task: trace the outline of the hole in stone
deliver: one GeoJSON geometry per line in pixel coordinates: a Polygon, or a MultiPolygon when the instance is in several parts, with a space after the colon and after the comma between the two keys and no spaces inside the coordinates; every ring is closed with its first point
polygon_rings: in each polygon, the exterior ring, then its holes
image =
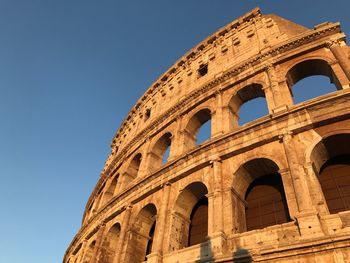
{"type": "Polygon", "coordinates": [[[145,116],[145,120],[149,119],[151,115],[151,109],[146,109],[145,116]]]}
{"type": "Polygon", "coordinates": [[[198,72],[198,76],[201,77],[207,74],[208,72],[208,65],[206,64],[201,64],[199,67],[198,72]]]}

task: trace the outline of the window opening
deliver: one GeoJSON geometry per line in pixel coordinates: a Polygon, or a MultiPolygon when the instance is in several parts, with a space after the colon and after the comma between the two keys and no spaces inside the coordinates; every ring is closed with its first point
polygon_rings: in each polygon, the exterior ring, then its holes
{"type": "Polygon", "coordinates": [[[208,72],[208,64],[201,64],[199,67],[198,72],[198,76],[201,77],[207,74],[208,72]]]}
{"type": "Polygon", "coordinates": [[[170,144],[166,149],[163,155],[162,164],[168,163],[167,162],[169,157],[170,151],[170,144]]]}
{"type": "Polygon", "coordinates": [[[198,145],[203,143],[211,138],[211,121],[210,119],[203,123],[202,125],[199,129],[197,133],[196,140],[196,144],[198,145]]]}
{"type": "Polygon", "coordinates": [[[319,75],[317,76],[311,76],[303,79],[294,85],[292,90],[294,103],[300,103],[329,93],[333,92],[337,90],[336,86],[332,83],[330,82],[328,77],[319,75]]]}
{"type": "Polygon", "coordinates": [[[266,115],[268,115],[268,109],[266,101],[266,99],[262,97],[258,97],[250,100],[241,105],[240,109],[239,110],[239,119],[238,123],[240,127],[241,126],[247,123],[257,119],[266,115]]]}
{"type": "Polygon", "coordinates": [[[145,114],[145,120],[148,120],[150,118],[151,114],[151,109],[146,109],[145,114]]]}

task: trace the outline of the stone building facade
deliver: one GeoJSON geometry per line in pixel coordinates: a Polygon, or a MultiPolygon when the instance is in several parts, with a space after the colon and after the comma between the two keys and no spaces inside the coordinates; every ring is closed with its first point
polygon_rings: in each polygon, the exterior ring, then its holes
{"type": "Polygon", "coordinates": [[[155,263],[212,262],[350,262],[350,49],[345,42],[345,36],[338,23],[324,23],[309,29],[274,15],[263,15],[257,8],[222,28],[199,44],[182,57],[149,88],[129,113],[114,137],[111,152],[100,178],[88,201],[80,229],[69,246],[63,259],[63,263],[137,263],[146,261],[155,263]],[[326,76],[335,87],[334,91],[297,104],[293,98],[294,85],[305,78],[317,75],[326,76]],[[241,106],[256,97],[266,100],[268,115],[242,125],[238,122],[241,106]],[[197,133],[204,123],[210,123],[211,138],[198,145],[197,133]]]}

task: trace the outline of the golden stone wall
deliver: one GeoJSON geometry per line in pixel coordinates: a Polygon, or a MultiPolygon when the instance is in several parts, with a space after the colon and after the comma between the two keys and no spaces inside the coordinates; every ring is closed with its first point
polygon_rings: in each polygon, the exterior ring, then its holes
{"type": "Polygon", "coordinates": [[[263,15],[256,9],[225,26],[199,44],[182,57],[147,90],[130,112],[117,132],[112,143],[112,150],[101,176],[87,204],[81,228],[66,251],[63,263],[87,262],[100,263],[137,262],[162,262],[167,263],[188,262],[350,262],[350,211],[345,210],[337,213],[330,213],[319,179],[321,168],[327,161],[337,156],[350,154],[350,49],[345,42],[345,35],[341,31],[339,23],[324,23],[309,29],[274,15],[263,15]],[[278,173],[282,180],[290,221],[247,232],[246,217],[246,190],[258,178],[269,173],[278,173]],[[301,79],[314,75],[326,75],[336,85],[337,91],[297,104],[293,103],[293,85],[301,79]],[[204,242],[189,247],[187,243],[193,207],[202,197],[208,200],[207,238],[204,242]],[[269,114],[241,126],[238,123],[240,105],[256,97],[265,97],[269,114]],[[196,135],[200,126],[211,119],[211,138],[200,145],[196,145],[196,135]],[[167,162],[162,164],[163,154],[169,146],[170,152],[167,162]],[[148,249],[151,229],[155,223],[151,249],[148,249]]]}

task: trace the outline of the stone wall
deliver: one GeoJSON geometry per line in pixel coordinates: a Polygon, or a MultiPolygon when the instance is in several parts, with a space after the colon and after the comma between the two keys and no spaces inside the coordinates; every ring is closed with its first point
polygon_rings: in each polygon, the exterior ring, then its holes
{"type": "Polygon", "coordinates": [[[263,15],[256,9],[216,32],[186,54],[148,89],[128,115],[113,139],[112,150],[99,180],[87,204],[82,226],[67,250],[63,262],[99,262],[103,263],[132,262],[251,262],[350,262],[350,210],[331,214],[320,180],[323,165],[339,156],[350,156],[350,144],[350,71],[349,50],[339,24],[324,23],[311,30],[274,15],[263,15]],[[247,196],[252,185],[257,179],[270,174],[278,175],[282,181],[288,216],[286,222],[248,231],[246,213],[248,207],[247,196]],[[300,80],[313,75],[325,75],[337,87],[334,92],[300,103],[293,103],[293,86],[300,80]],[[202,243],[188,246],[193,208],[203,198],[208,200],[207,237],[202,243]],[[266,98],[268,115],[240,126],[238,122],[241,105],[257,97],[266,98]],[[211,124],[211,138],[197,146],[196,136],[201,126],[209,119],[211,124]],[[170,153],[165,163],[163,155],[169,147],[170,153]]]}

